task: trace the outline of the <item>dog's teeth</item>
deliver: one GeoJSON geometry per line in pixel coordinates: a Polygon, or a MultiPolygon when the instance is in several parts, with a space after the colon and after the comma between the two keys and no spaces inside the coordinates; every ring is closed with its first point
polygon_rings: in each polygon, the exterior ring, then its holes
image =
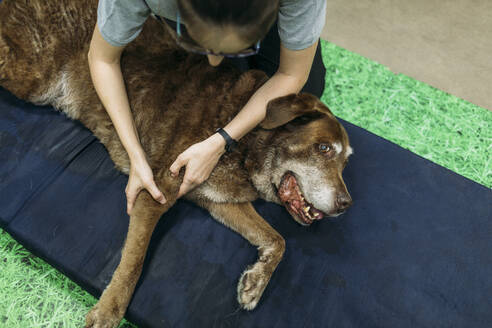
{"type": "Polygon", "coordinates": [[[309,210],[310,210],[310,206],[305,206],[307,207],[303,207],[303,211],[304,211],[306,217],[310,220],[314,220],[314,219],[310,213],[309,210]]]}

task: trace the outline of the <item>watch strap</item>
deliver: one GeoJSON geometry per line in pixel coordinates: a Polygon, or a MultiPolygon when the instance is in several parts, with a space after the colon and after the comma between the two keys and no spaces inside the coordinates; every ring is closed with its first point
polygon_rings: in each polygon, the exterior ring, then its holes
{"type": "Polygon", "coordinates": [[[224,138],[226,142],[225,149],[228,152],[232,151],[236,146],[237,145],[237,141],[232,138],[223,128],[219,128],[215,131],[218,133],[224,138]]]}

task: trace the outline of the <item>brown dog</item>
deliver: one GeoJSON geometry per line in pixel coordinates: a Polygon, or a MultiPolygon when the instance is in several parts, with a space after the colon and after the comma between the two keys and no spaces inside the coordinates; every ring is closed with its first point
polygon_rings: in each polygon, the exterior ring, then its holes
{"type": "MultiPolygon", "coordinates": [[[[257,214],[250,202],[259,197],[285,206],[294,219],[302,225],[308,225],[327,216],[335,216],[349,208],[351,200],[341,175],[351,150],[346,132],[329,110],[314,96],[307,94],[292,95],[272,100],[268,105],[266,118],[259,127],[240,140],[238,150],[223,155],[208,180],[184,197],[207,209],[213,217],[240,234],[258,248],[258,260],[243,273],[238,284],[238,301],[244,309],[254,309],[282,256],[285,246],[284,239],[257,214]]],[[[168,202],[164,205],[155,202],[147,192],[140,192],[130,217],[130,224],[120,263],[99,301],[86,317],[87,327],[115,327],[123,317],[139,277],[149,241],[157,221],[175,202],[181,179],[170,177],[169,170],[172,161],[189,146],[204,139],[229,122],[267,77],[257,70],[240,73],[225,65],[215,68],[208,65],[204,57],[189,54],[178,49],[156,21],[149,20],[142,34],[126,49],[122,59],[123,72],[136,126],[159,188],[165,193],[168,202]]],[[[83,1],[70,0],[28,1],[4,0],[0,6],[0,84],[19,97],[37,104],[51,104],[88,127],[106,147],[118,169],[128,174],[130,165],[128,157],[91,83],[87,61],[88,46],[96,17],[97,0],[83,1]]]]}

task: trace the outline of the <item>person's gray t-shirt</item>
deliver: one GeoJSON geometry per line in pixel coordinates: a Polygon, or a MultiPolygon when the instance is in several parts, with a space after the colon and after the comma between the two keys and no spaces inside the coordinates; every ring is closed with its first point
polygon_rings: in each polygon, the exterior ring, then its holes
{"type": "MultiPolygon", "coordinates": [[[[141,31],[146,20],[152,13],[176,21],[177,5],[176,0],[99,0],[97,23],[103,38],[109,43],[115,46],[124,46],[136,38],[141,31]]],[[[291,50],[300,50],[309,47],[318,40],[325,22],[326,0],[280,0],[280,5],[278,19],[278,30],[282,45],[291,50]]]]}

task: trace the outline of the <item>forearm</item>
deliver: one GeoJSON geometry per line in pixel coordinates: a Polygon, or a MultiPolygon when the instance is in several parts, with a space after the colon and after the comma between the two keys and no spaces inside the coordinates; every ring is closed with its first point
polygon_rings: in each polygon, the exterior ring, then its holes
{"type": "Polygon", "coordinates": [[[317,42],[305,49],[297,51],[287,49],[281,43],[280,48],[280,58],[278,71],[260,88],[255,93],[244,107],[228,125],[224,128],[234,139],[238,140],[250,131],[265,118],[267,105],[270,100],[293,93],[298,93],[303,87],[308,79],[318,42],[317,42]]]}
{"type": "Polygon", "coordinates": [[[94,86],[99,97],[110,117],[121,141],[131,160],[135,160],[145,155],[139,141],[137,132],[131,111],[120,67],[119,61],[108,63],[95,58],[89,53],[88,57],[90,70],[94,86]]]}
{"type": "Polygon", "coordinates": [[[301,90],[305,83],[305,80],[297,77],[280,72],[277,72],[261,87],[256,91],[244,107],[224,129],[228,132],[231,137],[238,140],[250,131],[256,126],[265,118],[267,105],[270,100],[287,95],[291,93],[297,93],[301,90]]]}

